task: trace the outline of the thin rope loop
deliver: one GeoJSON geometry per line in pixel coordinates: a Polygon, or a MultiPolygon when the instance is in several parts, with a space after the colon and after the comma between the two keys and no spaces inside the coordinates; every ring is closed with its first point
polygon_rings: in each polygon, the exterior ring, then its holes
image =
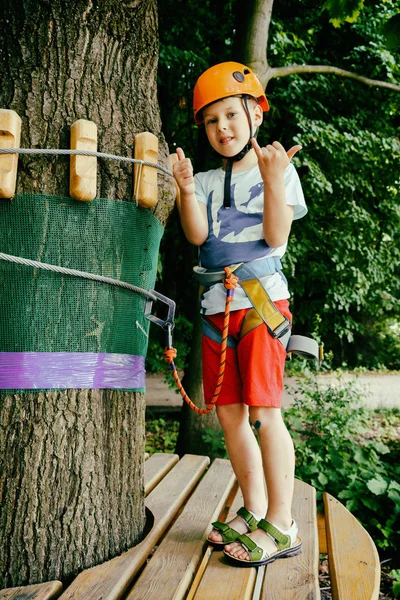
{"type": "Polygon", "coordinates": [[[225,305],[223,329],[222,330],[221,353],[219,370],[216,387],[211,402],[205,408],[201,409],[194,404],[185,391],[180,380],[174,361],[177,355],[177,350],[171,346],[164,349],[164,359],[170,364],[174,379],[183,399],[195,413],[202,415],[209,414],[215,406],[221,391],[225,373],[226,357],[226,353],[229,325],[231,305],[234,294],[234,290],[237,286],[239,281],[238,277],[233,274],[229,267],[225,267],[226,278],[223,280],[225,288],[227,289],[225,305]]]}

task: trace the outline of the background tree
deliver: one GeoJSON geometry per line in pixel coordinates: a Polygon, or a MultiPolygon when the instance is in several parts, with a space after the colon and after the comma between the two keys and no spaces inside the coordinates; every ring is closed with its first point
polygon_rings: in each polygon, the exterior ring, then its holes
{"type": "MultiPolygon", "coordinates": [[[[60,390],[35,393],[0,394],[0,587],[14,586],[54,579],[66,579],[82,569],[101,562],[136,544],[141,538],[145,522],[143,478],[145,398],[143,394],[109,390],[60,390]]],[[[2,4],[0,19],[2,34],[0,50],[0,107],[14,109],[22,118],[22,146],[30,148],[69,148],[69,128],[77,118],[91,119],[97,124],[100,151],[131,157],[135,134],[144,131],[154,132],[160,140],[160,162],[165,164],[168,151],[162,133],[157,101],[156,79],[158,52],[158,18],[156,1],[63,1],[6,0],[2,4]]],[[[37,193],[68,197],[68,166],[63,158],[20,157],[17,193],[37,193]]],[[[132,168],[124,163],[99,161],[98,196],[118,201],[132,199],[132,168]]],[[[154,213],[164,224],[172,204],[171,181],[159,175],[159,203],[154,213]]],[[[34,297],[46,301],[41,295],[40,280],[32,270],[32,281],[26,296],[27,307],[34,297]]],[[[71,298],[72,326],[79,322],[79,298],[71,298]]],[[[116,273],[120,273],[123,258],[115,247],[111,262],[116,273]]],[[[99,273],[108,274],[107,264],[98,264],[99,273]]],[[[50,331],[47,350],[52,352],[54,345],[50,331]]],[[[44,252],[49,242],[43,225],[44,252]]],[[[1,315],[12,313],[12,306],[6,312],[3,304],[1,315]]]]}
{"type": "MultiPolygon", "coordinates": [[[[216,19],[215,2],[209,1],[189,11],[185,2],[185,20],[180,18],[184,3],[174,2],[173,21],[169,1],[160,5],[161,39],[160,90],[163,106],[169,109],[166,136],[170,146],[181,145],[193,159],[196,171],[218,166],[218,159],[210,153],[201,130],[196,134],[191,108],[193,86],[200,73],[212,64],[232,59],[251,65],[264,81],[271,107],[259,135],[262,144],[278,138],[286,147],[300,142],[304,149],[293,160],[299,172],[309,208],[309,216],[293,226],[289,251],[283,260],[292,295],[296,332],[315,335],[323,340],[333,365],[398,368],[400,364],[399,323],[399,252],[398,169],[400,149],[397,133],[399,122],[399,45],[397,35],[386,35],[398,12],[398,2],[365,2],[363,10],[356,1],[347,14],[337,12],[338,3],[303,2],[275,3],[273,12],[271,0],[243,3],[233,0],[223,4],[216,19]]],[[[174,240],[168,247],[168,254],[180,273],[186,273],[183,286],[177,276],[174,283],[179,312],[193,311],[195,292],[188,283],[189,271],[197,261],[196,251],[188,248],[175,218],[168,223],[165,239],[174,240]]],[[[181,427],[190,430],[192,443],[185,450],[196,451],[199,437],[195,420],[181,427]]],[[[189,367],[186,378],[192,375],[189,367]]]]}

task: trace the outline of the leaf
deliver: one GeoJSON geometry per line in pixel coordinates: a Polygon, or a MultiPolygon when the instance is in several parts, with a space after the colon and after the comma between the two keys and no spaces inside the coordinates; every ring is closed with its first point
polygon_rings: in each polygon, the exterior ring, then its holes
{"type": "Polygon", "coordinates": [[[374,449],[380,454],[386,454],[390,453],[390,450],[387,445],[379,441],[374,443],[374,449]]]}
{"type": "Polygon", "coordinates": [[[400,485],[397,481],[393,480],[392,480],[389,485],[388,491],[396,491],[400,492],[400,485]]]}
{"type": "Polygon", "coordinates": [[[395,50],[400,48],[400,13],[393,16],[386,21],[382,27],[382,32],[386,40],[386,45],[389,50],[395,50]]]}
{"type": "Polygon", "coordinates": [[[362,504],[369,508],[370,509],[377,512],[379,510],[380,504],[380,500],[374,497],[368,496],[361,496],[360,498],[362,502],[362,504]]]}
{"type": "Polygon", "coordinates": [[[354,22],[358,17],[361,9],[363,8],[364,0],[327,0],[322,7],[330,13],[330,22],[336,27],[340,27],[345,21],[350,22],[354,22]]]}
{"type": "Polygon", "coordinates": [[[320,472],[318,475],[318,480],[322,486],[326,486],[328,482],[328,478],[326,476],[323,472],[320,472]]]}
{"type": "Polygon", "coordinates": [[[373,478],[367,482],[367,486],[370,491],[376,495],[381,495],[386,491],[387,487],[387,483],[382,478],[376,479],[378,478],[373,478]]]}
{"type": "Polygon", "coordinates": [[[400,582],[395,582],[393,585],[393,593],[396,599],[397,598],[400,596],[400,582]]]}

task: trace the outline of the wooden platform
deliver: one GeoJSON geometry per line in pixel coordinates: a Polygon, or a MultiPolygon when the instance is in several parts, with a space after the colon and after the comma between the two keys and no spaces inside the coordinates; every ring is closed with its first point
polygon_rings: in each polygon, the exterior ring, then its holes
{"type": "Polygon", "coordinates": [[[181,460],[174,454],[154,454],[146,462],[145,474],[146,506],[153,522],[150,532],[140,544],[122,555],[83,572],[64,590],[60,582],[51,582],[0,591],[0,600],[167,600],[320,600],[318,575],[319,552],[327,552],[328,556],[334,600],[377,600],[379,596],[380,574],[379,558],[373,541],[365,530],[343,505],[330,495],[324,494],[325,515],[317,518],[315,488],[296,480],[293,514],[299,525],[299,534],[303,541],[303,552],[298,556],[276,561],[265,568],[237,568],[228,563],[221,551],[215,551],[204,541],[210,530],[211,521],[230,518],[243,503],[229,460],[216,459],[211,465],[209,459],[203,456],[185,455],[181,460]]]}

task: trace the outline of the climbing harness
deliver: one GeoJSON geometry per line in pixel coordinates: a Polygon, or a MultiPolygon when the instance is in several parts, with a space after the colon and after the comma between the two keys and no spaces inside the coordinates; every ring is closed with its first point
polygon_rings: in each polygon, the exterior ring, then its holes
{"type": "MultiPolygon", "coordinates": [[[[293,353],[306,359],[322,360],[322,346],[318,346],[317,342],[311,338],[300,335],[292,335],[291,330],[291,323],[285,316],[281,314],[260,282],[260,277],[278,272],[282,273],[282,265],[280,259],[276,257],[267,257],[250,263],[241,263],[231,266],[232,271],[239,278],[240,284],[251,303],[252,307],[245,316],[240,332],[240,339],[256,327],[265,323],[271,336],[279,341],[286,350],[289,360],[293,353]]],[[[221,281],[221,271],[199,267],[194,267],[195,277],[204,288],[221,281]]],[[[203,317],[203,334],[217,342],[222,341],[219,332],[203,317]]],[[[228,347],[235,348],[238,342],[229,336],[228,341],[228,347]]]]}
{"type": "MultiPolygon", "coordinates": [[[[240,285],[245,292],[252,305],[243,321],[240,333],[240,339],[256,327],[265,323],[271,336],[279,341],[286,350],[289,360],[292,354],[296,354],[306,359],[322,360],[322,348],[314,339],[304,336],[291,334],[291,323],[278,309],[260,282],[259,278],[279,271],[284,278],[281,270],[282,266],[280,259],[276,257],[268,257],[249,263],[240,263],[230,267],[240,281],[240,285]]],[[[221,270],[207,270],[200,267],[194,267],[195,277],[202,287],[207,287],[221,281],[221,270]]],[[[203,333],[208,337],[220,343],[221,337],[219,333],[210,322],[203,318],[203,333]]],[[[229,336],[228,341],[228,347],[236,347],[238,342],[229,336]]]]}
{"type": "Polygon", "coordinates": [[[322,347],[313,339],[298,335],[291,335],[291,322],[280,313],[260,282],[260,277],[280,271],[282,266],[279,257],[269,257],[250,263],[243,263],[226,267],[222,270],[194,267],[194,274],[203,289],[212,285],[223,282],[226,291],[226,297],[222,335],[206,318],[202,318],[203,328],[203,335],[221,344],[221,354],[219,371],[215,390],[211,402],[203,409],[198,408],[190,399],[183,388],[174,363],[177,353],[176,349],[172,345],[172,331],[174,327],[173,319],[175,307],[175,303],[164,296],[153,291],[157,298],[168,305],[168,315],[165,321],[150,314],[152,301],[148,300],[146,306],[146,318],[163,328],[167,333],[167,345],[164,351],[164,359],[170,364],[174,379],[181,394],[186,403],[198,414],[204,415],[212,411],[218,399],[224,379],[227,347],[235,348],[238,342],[228,335],[230,312],[235,289],[239,283],[246,293],[253,305],[244,319],[240,333],[240,339],[250,331],[263,323],[267,325],[269,333],[282,344],[286,351],[289,360],[292,354],[296,354],[306,359],[314,359],[320,362],[323,358],[322,347]]]}

